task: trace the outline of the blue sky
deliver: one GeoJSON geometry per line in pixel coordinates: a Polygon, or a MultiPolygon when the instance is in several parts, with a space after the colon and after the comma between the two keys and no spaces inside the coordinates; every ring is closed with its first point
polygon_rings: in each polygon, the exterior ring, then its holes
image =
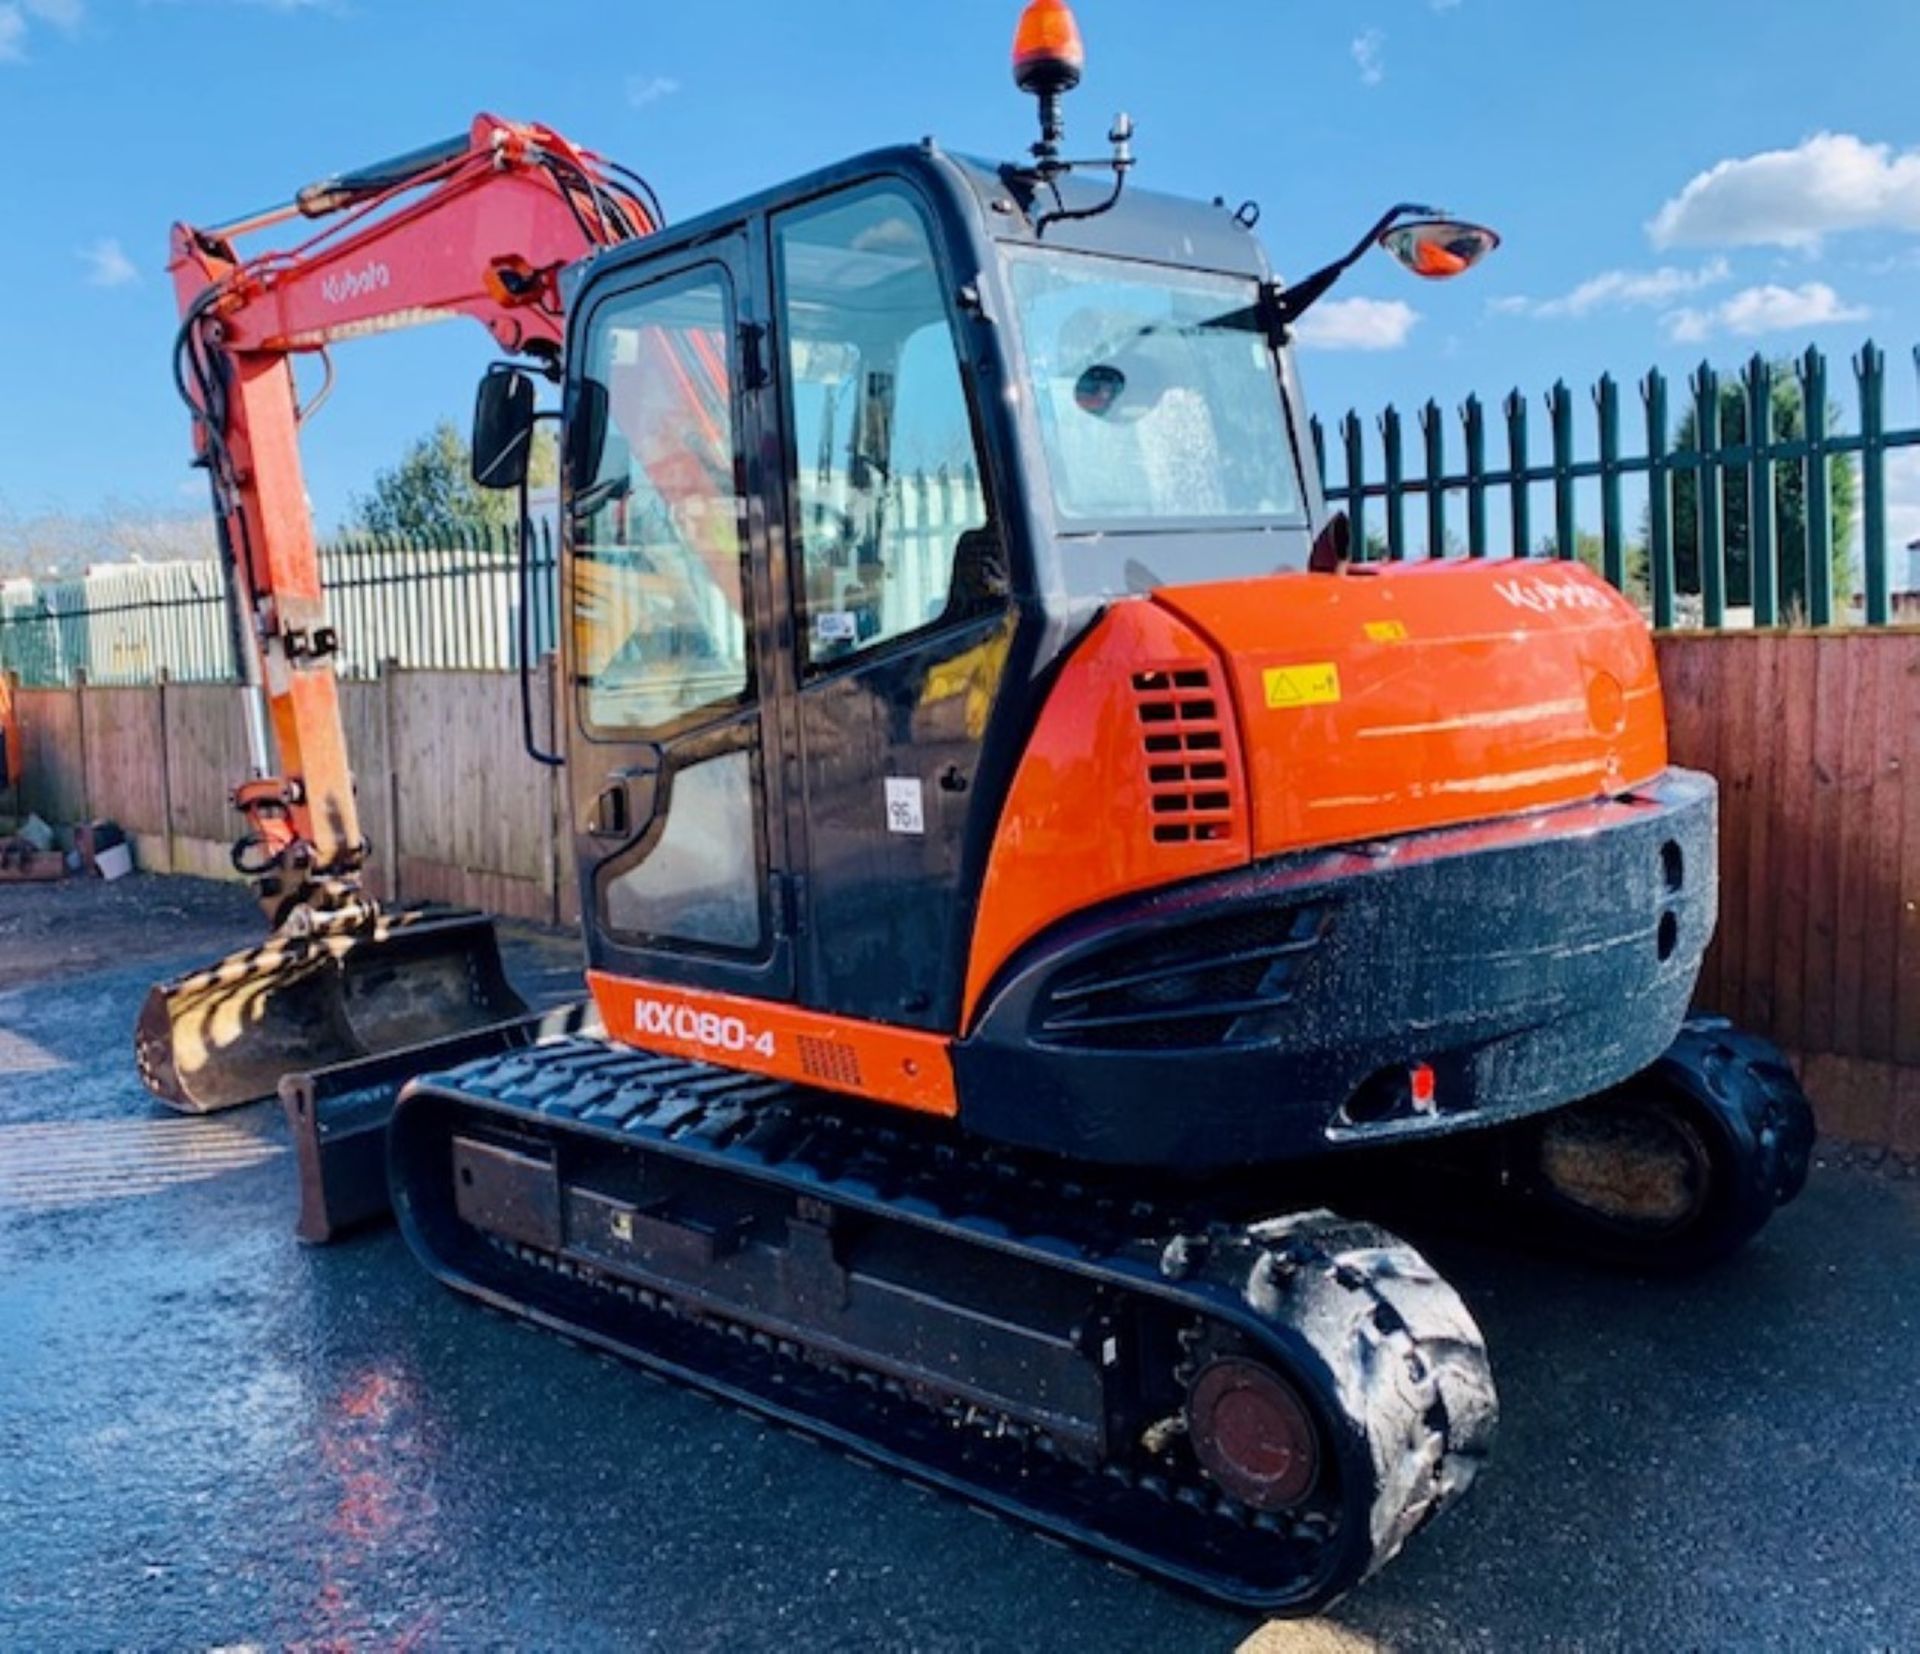
{"type": "MultiPolygon", "coordinates": [[[[1432,199],[1500,227],[1507,245],[1468,282],[1417,286],[1381,257],[1356,270],[1307,343],[1306,386],[1322,414],[1523,388],[1716,361],[1822,343],[1844,358],[1870,332],[1893,356],[1896,423],[1915,422],[1910,346],[1920,338],[1920,10],[1911,0],[1831,0],[1821,7],[1713,0],[1561,0],[1078,0],[1090,71],[1068,108],[1080,149],[1096,148],[1114,109],[1136,117],[1142,185],[1262,204],[1261,232],[1281,269],[1300,275],[1339,249],[1389,200],[1432,199]]],[[[1005,58],[1018,0],[707,0],[700,4],[390,0],[0,0],[0,134],[13,292],[0,410],[0,518],[100,509],[179,512],[203,501],[168,371],[175,305],[163,265],[170,221],[215,222],[287,197],[301,182],[454,132],[480,109],[546,122],[646,173],[679,217],[850,152],[931,132],[956,150],[1007,155],[1031,138],[1031,105],[1011,88],[1005,58]]],[[[452,325],[340,347],[338,391],[307,433],[310,494],[323,527],[413,437],[446,413],[463,419],[488,348],[477,327],[452,325]]],[[[1920,536],[1920,464],[1896,467],[1897,531],[1920,536]]]]}

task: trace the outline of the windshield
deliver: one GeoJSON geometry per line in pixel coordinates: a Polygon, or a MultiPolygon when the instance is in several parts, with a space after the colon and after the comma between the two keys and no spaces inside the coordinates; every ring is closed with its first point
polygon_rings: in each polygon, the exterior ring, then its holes
{"type": "Polygon", "coordinates": [[[1086,256],[1015,250],[1010,270],[1058,515],[1065,524],[1185,527],[1300,520],[1302,506],[1276,368],[1257,314],[1257,288],[1250,280],[1086,256]]]}

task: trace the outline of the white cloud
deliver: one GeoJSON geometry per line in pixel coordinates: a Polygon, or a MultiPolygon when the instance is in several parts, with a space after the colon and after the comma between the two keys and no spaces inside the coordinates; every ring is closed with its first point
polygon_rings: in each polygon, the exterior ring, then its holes
{"type": "Polygon", "coordinates": [[[0,0],[0,64],[28,62],[27,42],[33,25],[37,23],[49,24],[69,34],[77,31],[85,20],[85,0],[0,0]]]}
{"type": "Polygon", "coordinates": [[[1871,313],[1864,307],[1846,304],[1829,284],[1811,281],[1796,288],[1770,284],[1743,289],[1712,308],[1681,308],[1662,318],[1669,337],[1677,343],[1700,342],[1717,333],[1751,336],[1864,320],[1871,313]]]}
{"type": "Polygon", "coordinates": [[[1724,258],[1716,258],[1693,270],[1669,265],[1646,271],[1608,270],[1588,279],[1560,297],[1538,301],[1522,296],[1497,298],[1489,306],[1495,313],[1531,316],[1544,319],[1583,318],[1598,310],[1616,308],[1658,308],[1689,294],[1731,279],[1731,267],[1724,258]]]}
{"type": "Polygon", "coordinates": [[[643,76],[635,75],[629,77],[626,83],[626,97],[630,106],[637,109],[646,107],[673,95],[680,90],[679,82],[673,78],[661,75],[643,76]]]}
{"type": "Polygon", "coordinates": [[[76,255],[87,265],[87,280],[89,285],[105,288],[115,288],[139,282],[140,276],[138,269],[125,253],[118,238],[102,238],[77,251],[76,255]]]}
{"type": "Polygon", "coordinates": [[[1310,309],[1293,328],[1296,338],[1305,349],[1383,351],[1403,347],[1420,316],[1411,306],[1399,300],[1385,301],[1363,298],[1324,301],[1310,309]]]}
{"type": "Polygon", "coordinates": [[[1647,228],[1655,245],[1774,246],[1815,249],[1827,233],[1875,227],[1920,232],[1920,149],[1896,155],[1889,144],[1871,144],[1851,134],[1819,133],[1793,149],[1770,151],[1723,161],[1689,181],[1678,196],[1664,204],[1647,228]]]}
{"type": "Polygon", "coordinates": [[[1381,84],[1385,77],[1384,51],[1385,35],[1379,28],[1370,28],[1350,42],[1350,50],[1363,84],[1371,87],[1381,84]]]}

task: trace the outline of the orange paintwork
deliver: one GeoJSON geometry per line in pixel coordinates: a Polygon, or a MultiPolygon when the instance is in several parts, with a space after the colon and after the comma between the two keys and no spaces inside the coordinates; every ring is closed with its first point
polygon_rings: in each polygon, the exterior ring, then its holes
{"type": "Polygon", "coordinates": [[[1063,669],[1017,772],[988,869],[969,959],[963,1026],[969,1026],[993,976],[1021,945],[1058,920],[1115,896],[1287,852],[1380,838],[1618,795],[1655,777],[1667,764],[1664,714],[1650,634],[1637,612],[1594,575],[1574,563],[1445,563],[1361,567],[1337,576],[1304,573],[1164,591],[1113,607],[1063,669]],[[1209,667],[1230,684],[1233,707],[1220,709],[1233,740],[1234,832],[1203,842],[1164,844],[1151,839],[1145,726],[1135,717],[1133,677],[1175,661],[1209,667]]]}
{"type": "Polygon", "coordinates": [[[831,1015],[786,1004],[588,971],[587,981],[609,1035],[622,1043],[890,1103],[919,1112],[950,1117],[959,1111],[947,1037],[831,1015]]]}
{"type": "Polygon", "coordinates": [[[1068,661],[1041,712],[1004,807],[984,883],[969,959],[963,1027],[995,971],[1018,947],[1056,920],[1110,897],[1244,864],[1251,850],[1239,738],[1219,660],[1203,640],[1160,605],[1141,600],[1114,605],[1068,661]],[[1178,756],[1148,753],[1147,738],[1181,726],[1142,722],[1137,675],[1209,673],[1222,729],[1219,783],[1230,801],[1213,823],[1214,835],[1170,843],[1154,837],[1153,763],[1178,756]]]}
{"type": "Polygon", "coordinates": [[[1624,792],[1655,777],[1667,764],[1664,714],[1650,633],[1637,611],[1579,564],[1521,562],[1406,564],[1334,577],[1295,575],[1162,592],[1157,599],[1183,615],[1231,661],[1248,754],[1255,856],[1447,826],[1624,792]],[[1338,700],[1268,706],[1267,674],[1323,664],[1337,671],[1338,700]]]}
{"type": "Polygon", "coordinates": [[[24,756],[20,740],[20,733],[8,683],[4,675],[0,675],[0,788],[16,788],[20,786],[24,765],[24,756]]]}

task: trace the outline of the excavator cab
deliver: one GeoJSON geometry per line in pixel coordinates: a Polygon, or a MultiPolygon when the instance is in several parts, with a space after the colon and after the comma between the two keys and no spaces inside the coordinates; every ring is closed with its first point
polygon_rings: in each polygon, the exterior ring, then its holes
{"type": "MultiPolygon", "coordinates": [[[[1315,566],[1328,521],[1288,338],[1298,315],[1376,241],[1418,276],[1458,274],[1496,244],[1491,232],[1416,208],[1395,208],[1342,261],[1290,287],[1274,277],[1248,216],[1129,187],[1125,120],[1103,170],[976,162],[928,145],[875,152],[604,254],[568,278],[563,513],[568,759],[591,988],[612,1037],[947,1117],[985,1136],[1084,1159],[1209,1170],[1481,1126],[1599,1090],[1652,1061],[1675,1035],[1713,919],[1711,787],[1669,770],[1651,645],[1638,615],[1604,584],[1570,565],[1315,566]]],[[[502,385],[475,429],[476,475],[524,441],[532,400],[502,385]]]]}

